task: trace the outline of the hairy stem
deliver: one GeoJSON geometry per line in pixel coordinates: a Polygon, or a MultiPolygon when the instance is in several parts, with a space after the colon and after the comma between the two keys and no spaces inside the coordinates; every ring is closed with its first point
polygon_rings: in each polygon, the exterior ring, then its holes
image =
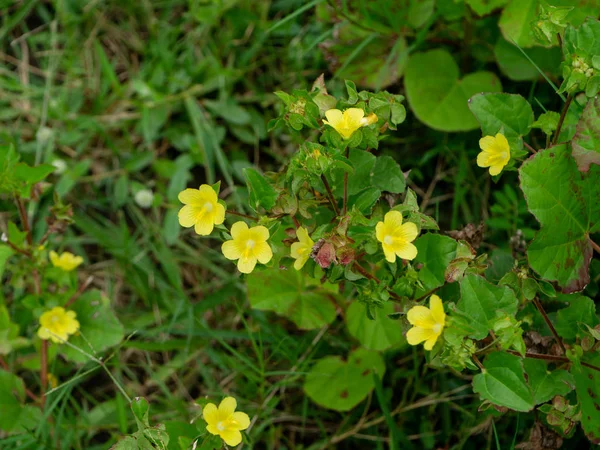
{"type": "Polygon", "coordinates": [[[573,100],[573,98],[572,94],[569,94],[563,107],[555,133],[552,142],[553,146],[557,143],[566,115],[570,105],[573,100]]]}
{"type": "Polygon", "coordinates": [[[334,197],[330,186],[325,176],[321,174],[321,179],[324,185],[331,204],[333,208],[336,215],[337,216],[339,216],[339,210],[334,197]]]}
{"type": "Polygon", "coordinates": [[[259,220],[255,217],[241,213],[231,210],[226,210],[227,214],[229,214],[241,217],[246,218],[253,221],[257,221],[259,220]]]}
{"type": "Polygon", "coordinates": [[[599,254],[600,254],[600,246],[596,243],[590,239],[589,240],[594,250],[599,254]]]}
{"type": "Polygon", "coordinates": [[[534,297],[533,302],[536,307],[543,317],[545,321],[562,350],[565,355],[566,353],[566,349],[561,339],[550,320],[541,303],[537,297],[534,297]]]}
{"type": "MultiPolygon", "coordinates": [[[[525,356],[527,358],[540,359],[544,360],[557,362],[570,363],[571,361],[566,357],[534,353],[526,353],[525,356]]],[[[596,371],[600,372],[600,368],[592,364],[582,361],[581,360],[581,365],[582,365],[596,371]]],[[[511,350],[507,350],[507,352],[518,356],[523,356],[519,352],[511,350]]]]}

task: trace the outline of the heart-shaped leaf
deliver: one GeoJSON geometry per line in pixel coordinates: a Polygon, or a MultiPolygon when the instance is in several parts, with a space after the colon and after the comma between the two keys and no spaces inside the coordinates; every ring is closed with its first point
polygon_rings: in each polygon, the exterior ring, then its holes
{"type": "Polygon", "coordinates": [[[414,261],[414,266],[419,268],[418,276],[423,288],[418,288],[414,297],[420,297],[430,291],[441,286],[445,283],[445,271],[448,266],[456,256],[457,242],[451,238],[440,234],[428,233],[418,238],[414,243],[418,251],[417,256],[414,261]]]}
{"type": "Polygon", "coordinates": [[[526,161],[519,170],[522,189],[530,210],[540,223],[542,228],[531,243],[527,252],[530,265],[543,279],[558,282],[564,292],[569,293],[582,290],[589,281],[588,265],[592,257],[593,250],[589,235],[600,231],[600,185],[597,181],[600,176],[600,166],[593,166],[585,176],[578,171],[576,164],[565,145],[559,145],[539,152],[526,161]]]}
{"type": "Polygon", "coordinates": [[[519,95],[514,94],[496,93],[483,93],[473,96],[469,101],[469,107],[477,119],[481,126],[484,135],[494,135],[500,132],[504,134],[507,138],[512,138],[524,136],[529,132],[534,120],[532,108],[525,98],[519,95]]]}
{"type": "Polygon", "coordinates": [[[565,395],[573,390],[575,382],[573,376],[565,370],[548,370],[548,362],[537,359],[524,359],[523,364],[528,377],[528,382],[533,392],[535,404],[547,402],[557,395],[565,395]]]}
{"type": "Polygon", "coordinates": [[[324,407],[340,411],[348,411],[364,400],[374,387],[373,371],[382,379],[385,372],[385,364],[382,358],[378,353],[361,348],[351,353],[347,362],[336,356],[331,356],[320,359],[312,368],[305,380],[304,389],[307,395],[316,403],[324,407]]]}
{"type": "Polygon", "coordinates": [[[534,399],[532,391],[525,381],[523,364],[520,358],[512,354],[501,352],[489,353],[483,364],[485,369],[473,378],[473,388],[474,392],[479,393],[481,397],[497,405],[524,412],[529,411],[534,407],[534,399]]]}
{"type": "Polygon", "coordinates": [[[577,131],[572,141],[573,155],[577,163],[578,169],[583,172],[587,172],[592,164],[600,165],[600,99],[597,97],[588,102],[577,125],[577,131]]]}
{"type": "Polygon", "coordinates": [[[444,131],[466,131],[478,128],[478,123],[469,111],[467,100],[478,92],[498,92],[502,89],[500,81],[495,74],[488,72],[479,72],[468,74],[463,79],[459,79],[459,68],[450,53],[440,48],[423,53],[418,53],[411,56],[405,72],[405,86],[409,103],[413,111],[419,120],[432,128],[444,131]]]}
{"type": "Polygon", "coordinates": [[[368,318],[365,305],[356,301],[351,304],[346,312],[346,321],[349,333],[360,341],[361,345],[370,350],[382,351],[402,342],[405,341],[400,324],[397,320],[389,318],[388,315],[394,313],[394,307],[392,302],[385,303],[382,308],[376,310],[375,317],[373,320],[368,318]]]}
{"type": "Polygon", "coordinates": [[[332,285],[326,284],[322,286],[319,281],[308,277],[301,272],[294,270],[283,271],[275,268],[253,273],[248,276],[248,296],[251,306],[256,309],[273,311],[290,319],[301,329],[311,329],[318,328],[333,321],[336,314],[336,308],[331,299],[336,291],[332,285]]]}

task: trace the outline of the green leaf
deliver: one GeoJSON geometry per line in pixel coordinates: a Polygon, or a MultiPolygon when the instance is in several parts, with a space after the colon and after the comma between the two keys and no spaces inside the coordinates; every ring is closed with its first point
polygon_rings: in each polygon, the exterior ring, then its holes
{"type": "Polygon", "coordinates": [[[408,100],[411,107],[418,119],[430,127],[442,131],[465,131],[476,129],[478,125],[468,108],[468,99],[478,92],[498,92],[502,89],[500,81],[492,72],[477,72],[466,75],[463,79],[459,79],[459,68],[450,53],[440,48],[423,53],[417,53],[412,55],[406,68],[405,84],[408,100]]]}
{"type": "Polygon", "coordinates": [[[527,358],[523,360],[523,364],[528,377],[528,383],[532,390],[535,404],[539,404],[547,402],[557,395],[565,395],[573,390],[575,386],[575,381],[572,375],[567,370],[548,370],[548,362],[537,359],[527,358]]]}
{"type": "Polygon", "coordinates": [[[376,159],[371,175],[371,180],[376,188],[378,188],[383,191],[390,192],[393,194],[401,194],[406,187],[406,180],[397,162],[391,156],[381,156],[376,159]]]}
{"type": "Polygon", "coordinates": [[[373,371],[382,379],[385,372],[385,364],[382,358],[378,353],[361,348],[351,353],[346,363],[338,356],[330,356],[320,359],[312,368],[306,377],[304,391],[314,402],[324,407],[340,411],[349,411],[367,397],[374,387],[373,371]]]}
{"type": "Polygon", "coordinates": [[[556,330],[560,336],[566,339],[571,339],[582,338],[587,334],[587,330],[584,326],[584,324],[593,328],[599,322],[596,314],[594,301],[585,296],[579,295],[572,298],[574,296],[565,296],[559,297],[559,300],[569,298],[569,306],[558,311],[556,315],[556,321],[555,326],[556,330]]]}
{"type": "Polygon", "coordinates": [[[600,165],[600,98],[596,98],[589,100],[577,125],[577,131],[572,141],[573,156],[577,163],[578,169],[583,172],[588,172],[591,164],[600,165]]]}
{"type": "MultiPolygon", "coordinates": [[[[68,343],[92,355],[99,356],[107,349],[120,343],[124,336],[124,329],[110,308],[110,300],[99,291],[93,290],[85,293],[69,308],[76,312],[80,327],[80,332],[69,338],[68,343]]],[[[87,362],[90,358],[73,348],[65,344],[61,344],[60,350],[69,360],[80,363],[87,362]]]]}
{"type": "Polygon", "coordinates": [[[510,42],[514,42],[519,46],[523,48],[532,47],[537,44],[530,23],[536,19],[538,8],[538,0],[512,0],[503,11],[498,24],[505,39],[510,42]]]}
{"type": "Polygon", "coordinates": [[[302,272],[294,270],[283,271],[276,268],[255,272],[247,276],[248,286],[248,297],[251,305],[254,309],[273,311],[290,319],[301,329],[311,329],[318,328],[333,321],[336,315],[336,309],[332,299],[338,287],[328,284],[322,285],[319,281],[309,277],[302,272]]]}
{"type": "Polygon", "coordinates": [[[485,338],[488,334],[494,323],[496,318],[502,315],[514,315],[517,311],[518,301],[513,291],[509,288],[505,286],[497,286],[487,281],[483,277],[473,274],[467,274],[460,282],[460,287],[461,297],[456,307],[456,312],[468,320],[467,324],[471,330],[468,336],[478,340],[485,338]]]}
{"type": "Polygon", "coordinates": [[[559,113],[552,111],[548,111],[541,114],[536,121],[532,124],[532,128],[538,128],[542,130],[547,136],[551,136],[556,129],[557,129],[558,123],[560,117],[559,113]]]}
{"type": "Polygon", "coordinates": [[[512,43],[500,37],[496,43],[494,50],[494,54],[497,62],[502,72],[509,78],[516,81],[523,81],[536,80],[542,78],[544,74],[554,76],[558,76],[560,73],[559,67],[562,60],[562,53],[558,47],[547,48],[539,47],[534,47],[524,50],[528,57],[532,60],[535,65],[524,55],[521,50],[512,43]]]}
{"type": "Polygon", "coordinates": [[[55,170],[55,167],[51,165],[45,164],[33,167],[29,166],[24,163],[18,163],[14,169],[14,173],[18,179],[28,184],[34,184],[40,182],[55,170]]]}
{"type": "Polygon", "coordinates": [[[148,416],[149,410],[149,405],[147,401],[144,397],[135,397],[131,403],[131,408],[138,422],[147,427],[149,426],[148,416]]]}
{"type": "Polygon", "coordinates": [[[0,415],[0,430],[11,433],[14,432],[21,433],[35,428],[41,419],[41,412],[39,408],[29,405],[25,405],[25,386],[22,379],[11,373],[0,369],[0,409],[2,412],[0,415]]]}
{"type": "Polygon", "coordinates": [[[514,355],[502,352],[489,353],[483,364],[485,369],[473,378],[473,388],[474,392],[479,393],[482,398],[489,401],[494,404],[512,409],[516,411],[526,412],[532,410],[535,404],[533,394],[524,377],[524,370],[521,358],[514,355]]]}
{"type": "Polygon", "coordinates": [[[278,196],[277,192],[269,182],[259,172],[252,168],[247,168],[243,170],[249,192],[249,198],[250,206],[257,212],[261,206],[267,211],[271,209],[275,204],[278,196]]]}
{"type": "Polygon", "coordinates": [[[502,133],[508,138],[520,137],[528,134],[534,119],[533,111],[529,103],[521,96],[516,94],[494,93],[482,93],[472,97],[469,102],[469,108],[475,116],[480,124],[482,129],[483,135],[494,135],[498,133],[502,133]]]}
{"type": "Polygon", "coordinates": [[[445,270],[450,263],[456,256],[457,241],[447,236],[432,233],[428,233],[417,238],[414,243],[417,248],[418,252],[413,264],[414,267],[418,268],[418,277],[423,287],[417,289],[415,296],[420,297],[430,291],[441,286],[445,283],[445,270]]]}
{"type": "Polygon", "coordinates": [[[557,281],[566,293],[576,292],[584,288],[589,281],[588,267],[593,251],[589,235],[600,230],[600,185],[597,181],[600,176],[600,166],[593,166],[584,177],[579,172],[565,145],[559,145],[538,152],[523,164],[519,170],[522,189],[526,199],[529,209],[541,224],[541,229],[529,246],[527,253],[530,265],[543,279],[557,281]]]}
{"type": "Polygon", "coordinates": [[[482,16],[486,15],[497,9],[504,6],[509,0],[465,0],[465,1],[477,15],[482,16]]]}
{"type": "Polygon", "coordinates": [[[397,321],[389,318],[388,315],[394,313],[394,307],[392,303],[385,303],[382,308],[376,309],[375,320],[368,319],[366,310],[367,306],[355,300],[349,307],[345,317],[348,330],[352,336],[359,340],[362,346],[371,350],[382,351],[405,341],[403,336],[402,329],[397,321]]]}
{"type": "Polygon", "coordinates": [[[0,244],[0,280],[1,280],[4,272],[6,263],[10,257],[14,255],[15,252],[8,246],[4,244],[0,244]]]}
{"type": "MultiPolygon", "coordinates": [[[[595,444],[600,444],[600,372],[582,365],[578,368],[574,363],[571,367],[575,380],[576,390],[578,399],[581,406],[581,424],[584,431],[589,440],[595,444]]],[[[596,353],[588,356],[584,361],[600,368],[600,354],[596,353]]]]}

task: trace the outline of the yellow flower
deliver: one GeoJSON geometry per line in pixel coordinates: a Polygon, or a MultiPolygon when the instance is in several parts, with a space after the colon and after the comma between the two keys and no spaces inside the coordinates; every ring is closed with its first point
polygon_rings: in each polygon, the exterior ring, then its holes
{"type": "Polygon", "coordinates": [[[306,229],[302,227],[299,227],[296,233],[299,240],[291,245],[291,257],[295,259],[294,266],[295,270],[301,270],[302,268],[308,260],[312,251],[314,245],[314,241],[310,237],[306,229]]]}
{"type": "Polygon", "coordinates": [[[494,137],[492,136],[485,136],[479,140],[479,145],[482,151],[477,155],[477,165],[482,168],[489,167],[489,173],[493,176],[498,175],[508,163],[510,160],[510,148],[506,138],[503,134],[499,133],[494,137]]]}
{"type": "Polygon", "coordinates": [[[215,225],[219,225],[223,223],[225,218],[225,207],[218,202],[217,194],[211,186],[204,184],[198,189],[186,189],[178,194],[178,198],[184,205],[179,212],[178,215],[180,225],[187,228],[194,226],[195,231],[198,235],[207,236],[213,231],[215,225]]]}
{"type": "Polygon", "coordinates": [[[337,109],[331,109],[325,112],[327,120],[322,121],[326,124],[329,125],[333,128],[345,139],[349,139],[356,130],[363,126],[364,111],[359,108],[350,108],[343,111],[343,112],[337,109]]]}
{"type": "Polygon", "coordinates": [[[417,345],[424,341],[424,350],[431,350],[442,333],[445,323],[446,315],[440,297],[434,294],[430,296],[430,308],[421,305],[415,306],[408,311],[407,316],[408,321],[414,326],[406,333],[407,340],[410,345],[417,345]]]}
{"type": "Polygon", "coordinates": [[[51,251],[49,255],[51,263],[56,267],[68,272],[73,270],[79,266],[83,262],[83,258],[79,256],[76,256],[69,252],[65,252],[59,255],[55,251],[51,251]]]}
{"type": "Polygon", "coordinates": [[[397,256],[406,260],[413,260],[417,255],[417,249],[411,242],[415,240],[418,234],[417,226],[411,222],[403,223],[402,214],[397,211],[390,211],[385,215],[384,221],[376,224],[376,237],[378,241],[382,243],[382,247],[387,261],[393,263],[397,256]]]}
{"type": "Polygon", "coordinates": [[[271,259],[273,255],[272,251],[267,241],[270,235],[268,229],[263,226],[256,226],[249,229],[246,223],[242,221],[237,221],[232,227],[230,232],[233,239],[223,243],[222,247],[222,251],[225,257],[230,260],[238,260],[237,267],[240,272],[247,274],[252,272],[257,262],[264,264],[268,263],[271,259]]]}
{"type": "Polygon", "coordinates": [[[237,405],[236,400],[232,397],[227,397],[221,401],[218,407],[212,403],[207,404],[204,408],[202,413],[204,419],[207,423],[207,431],[212,434],[220,436],[227,445],[234,447],[238,445],[242,440],[242,434],[239,432],[248,428],[250,424],[249,416],[245,413],[241,412],[235,412],[237,405]]]}
{"type": "Polygon", "coordinates": [[[58,385],[58,380],[56,376],[51,373],[48,373],[47,375],[47,379],[48,383],[51,388],[56,388],[58,385]]]}
{"type": "Polygon", "coordinates": [[[40,327],[37,333],[40,338],[47,341],[49,339],[56,343],[62,343],[68,340],[69,335],[73,335],[79,330],[80,326],[79,322],[76,319],[76,313],[73,311],[67,311],[61,307],[55,307],[50,310],[43,313],[40,318],[40,327]]]}

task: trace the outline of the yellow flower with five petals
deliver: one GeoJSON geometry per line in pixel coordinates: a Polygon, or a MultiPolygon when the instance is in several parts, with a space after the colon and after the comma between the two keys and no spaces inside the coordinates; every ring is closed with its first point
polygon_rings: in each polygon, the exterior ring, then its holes
{"type": "Polygon", "coordinates": [[[417,345],[424,342],[424,349],[430,351],[436,343],[444,328],[446,315],[440,297],[434,294],[430,296],[430,308],[420,305],[415,306],[408,311],[407,316],[409,323],[414,326],[406,333],[407,340],[410,345],[417,345]]]}
{"type": "Polygon", "coordinates": [[[416,239],[418,232],[416,225],[411,222],[403,223],[402,214],[398,211],[389,211],[384,217],[384,221],[376,224],[376,237],[378,241],[382,243],[382,247],[387,261],[392,263],[396,260],[396,256],[406,260],[413,260],[417,255],[417,247],[411,242],[416,239]]]}
{"type": "Polygon", "coordinates": [[[270,236],[268,229],[263,226],[256,226],[251,228],[243,221],[234,222],[230,232],[233,239],[223,243],[222,248],[223,255],[230,260],[238,260],[237,266],[239,271],[246,274],[251,273],[255,267],[256,263],[267,264],[271,259],[273,255],[272,250],[267,241],[270,236]]]}
{"type": "Polygon", "coordinates": [[[345,139],[349,139],[355,131],[362,127],[365,123],[363,121],[365,111],[359,108],[350,108],[343,111],[336,109],[331,109],[325,112],[326,120],[322,121],[333,128],[345,139]]]}
{"type": "Polygon", "coordinates": [[[204,184],[198,189],[186,189],[178,194],[178,200],[184,204],[178,214],[179,222],[181,226],[188,228],[193,226],[197,234],[203,236],[209,235],[213,230],[215,225],[219,225],[223,223],[225,218],[225,207],[219,203],[216,191],[210,185],[204,184]]]}
{"type": "Polygon", "coordinates": [[[493,176],[498,175],[508,163],[511,155],[509,143],[504,135],[499,133],[494,136],[485,136],[479,140],[479,145],[482,151],[477,155],[477,166],[484,168],[489,167],[489,173],[493,176]]]}
{"type": "Polygon", "coordinates": [[[49,339],[56,343],[62,343],[67,341],[69,336],[74,334],[79,330],[80,326],[79,322],[76,319],[76,313],[73,311],[68,311],[61,307],[55,307],[50,310],[45,312],[39,318],[40,326],[37,333],[40,338],[47,341],[49,339]]]}
{"type": "Polygon", "coordinates": [[[54,251],[51,251],[49,254],[50,260],[53,266],[61,269],[64,271],[68,272],[72,271],[78,267],[79,265],[83,263],[83,258],[80,256],[76,256],[69,252],[64,252],[60,255],[54,251]]]}
{"type": "Polygon", "coordinates": [[[204,420],[207,422],[207,431],[212,434],[220,436],[228,446],[234,447],[241,443],[242,439],[242,435],[240,431],[247,429],[250,424],[249,416],[245,413],[235,411],[237,404],[236,400],[232,397],[227,397],[221,401],[218,407],[213,403],[209,403],[204,407],[202,412],[204,420]]]}
{"type": "Polygon", "coordinates": [[[298,242],[294,242],[291,246],[291,257],[295,259],[294,266],[295,270],[301,270],[309,258],[315,243],[310,237],[307,231],[304,227],[299,227],[296,233],[299,240],[298,242]]]}

